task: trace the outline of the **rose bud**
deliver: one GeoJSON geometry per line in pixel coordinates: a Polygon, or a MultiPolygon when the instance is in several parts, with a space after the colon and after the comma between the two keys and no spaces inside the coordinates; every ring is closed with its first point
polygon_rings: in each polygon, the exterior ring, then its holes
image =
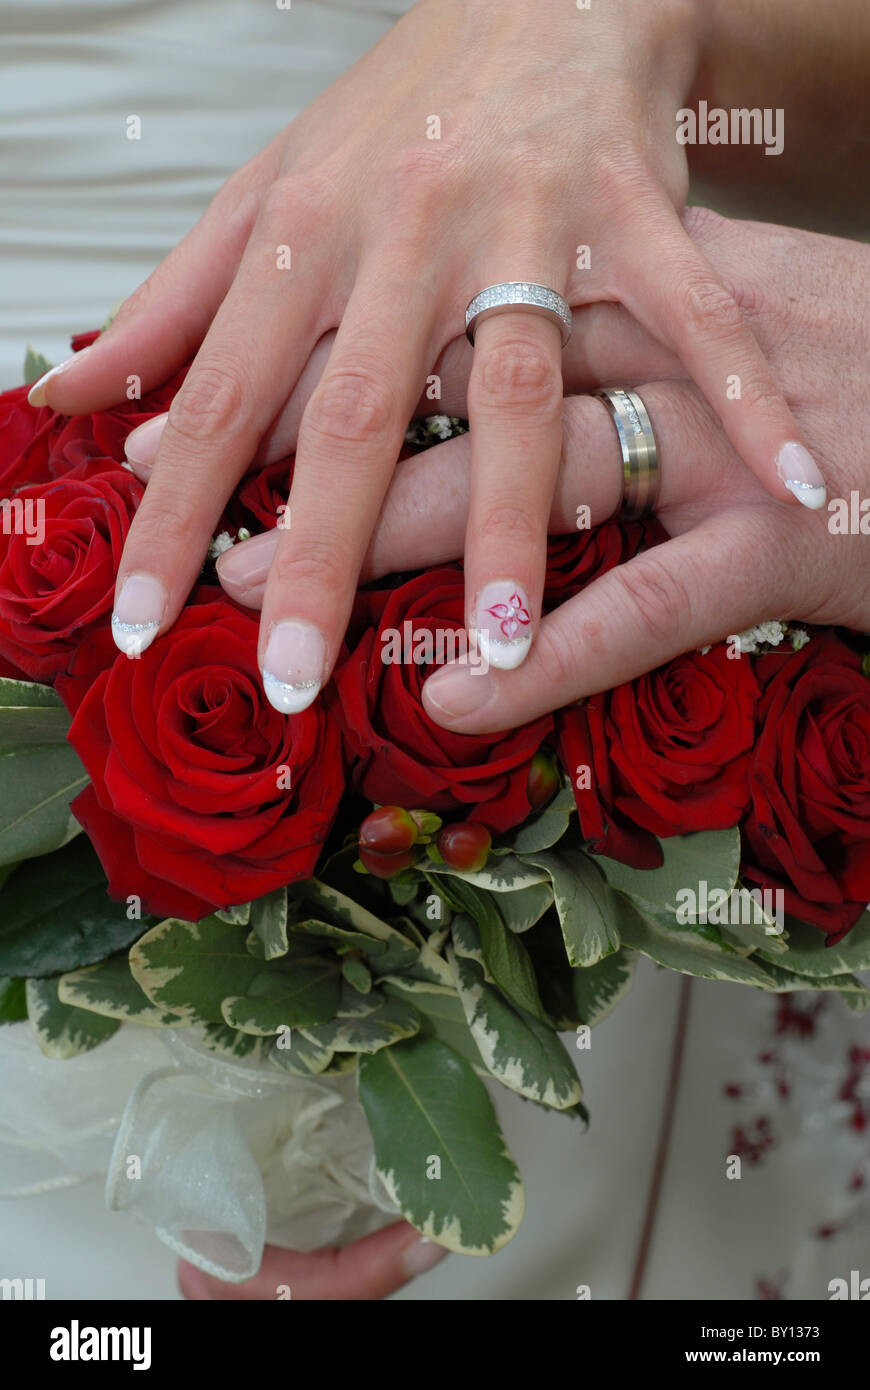
{"type": "Polygon", "coordinates": [[[359,846],[380,855],[390,855],[409,850],[417,842],[418,826],[408,811],[396,806],[380,806],[370,813],[362,822],[359,833],[359,846]]]}
{"type": "Polygon", "coordinates": [[[491,836],[489,831],[481,824],[467,822],[454,824],[444,828],[438,836],[437,847],[446,865],[451,868],[467,871],[478,871],[484,867],[491,848],[491,836]]]}
{"type": "Polygon", "coordinates": [[[360,862],[369,873],[381,879],[389,879],[415,863],[416,855],[413,848],[391,854],[380,853],[360,846],[359,855],[360,862]]]}
{"type": "Polygon", "coordinates": [[[527,793],[530,804],[534,810],[539,810],[553,798],[559,786],[559,773],[553,758],[539,750],[531,760],[527,784],[527,793]]]}

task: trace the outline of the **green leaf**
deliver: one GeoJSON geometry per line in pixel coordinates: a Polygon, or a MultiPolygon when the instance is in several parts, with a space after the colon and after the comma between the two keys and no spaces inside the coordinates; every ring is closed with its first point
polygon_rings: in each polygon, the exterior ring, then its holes
{"type": "Polygon", "coordinates": [[[362,960],[354,956],[345,956],[342,961],[342,972],[344,979],[363,995],[368,994],[372,988],[372,977],[368,968],[362,960]]]}
{"type": "Polygon", "coordinates": [[[763,899],[752,897],[749,889],[738,884],[729,897],[727,908],[713,914],[713,918],[726,942],[739,948],[746,948],[748,953],[759,949],[785,964],[784,956],[788,949],[787,942],[776,921],[765,909],[763,899]],[[715,920],[721,916],[727,920],[719,922],[715,920]]]}
{"type": "Polygon", "coordinates": [[[566,848],[527,855],[531,863],[546,871],[551,880],[569,962],[573,966],[589,967],[618,950],[621,941],[614,920],[612,897],[603,878],[592,859],[581,850],[566,848]]]}
{"type": "Polygon", "coordinates": [[[52,687],[0,677],[0,755],[20,749],[64,744],[72,720],[52,687]]]}
{"type": "Polygon", "coordinates": [[[522,934],[537,923],[554,903],[554,894],[552,883],[546,882],[499,896],[498,906],[501,916],[511,931],[522,934]]]}
{"type": "MultiPolygon", "coordinates": [[[[460,998],[453,984],[447,986],[404,976],[384,977],[380,984],[387,993],[410,1002],[422,1017],[421,1032],[434,1037],[466,1060],[481,1074],[485,1071],[478,1049],[471,1034],[460,998]]],[[[452,971],[445,961],[448,978],[453,979],[452,971]]]]}
{"type": "Polygon", "coordinates": [[[512,854],[491,857],[484,869],[477,871],[460,871],[429,860],[423,861],[421,868],[427,875],[444,876],[452,880],[456,879],[484,891],[502,894],[511,893],[540,884],[546,884],[547,879],[545,874],[531,867],[512,854]]]}
{"type": "Polygon", "coordinates": [[[572,1005],[572,1013],[568,1025],[585,1024],[592,1026],[602,1021],[631,987],[636,961],[635,953],[623,949],[606,957],[592,967],[580,967],[572,969],[568,978],[572,1005]]]}
{"type": "Polygon", "coordinates": [[[25,983],[24,979],[13,979],[0,977],[0,1025],[22,1021],[27,1018],[25,983]]]}
{"type": "Polygon", "coordinates": [[[870,1005],[870,989],[855,975],[851,974],[817,977],[796,974],[782,967],[781,963],[774,964],[760,961],[755,961],[765,971],[770,981],[770,987],[779,992],[812,991],[835,991],[849,996],[850,1007],[858,1011],[866,1010],[870,1005]]]}
{"type": "Polygon", "coordinates": [[[516,935],[508,931],[491,896],[462,881],[454,880],[451,884],[451,891],[455,893],[464,911],[472,917],[479,927],[482,959],[493,981],[511,1000],[543,1022],[549,1022],[541,1001],[533,966],[527,951],[516,935]]]}
{"type": "Polygon", "coordinates": [[[396,970],[408,968],[417,960],[418,950],[413,943],[362,905],[339,890],[317,879],[309,879],[300,886],[304,900],[317,908],[317,916],[338,926],[385,943],[385,950],[372,958],[375,974],[390,973],[396,970]]]}
{"type": "Polygon", "coordinates": [[[548,849],[558,842],[566,832],[571,815],[576,809],[574,793],[570,786],[563,786],[551,802],[533,819],[528,821],[513,834],[512,847],[516,854],[532,853],[548,849]]]}
{"type": "Polygon", "coordinates": [[[330,1049],[323,1049],[308,1040],[299,1030],[293,1029],[285,1033],[272,1044],[269,1054],[269,1061],[280,1069],[295,1075],[314,1076],[322,1074],[333,1062],[334,1052],[330,1049]]]}
{"type": "Polygon", "coordinates": [[[206,1049],[220,1056],[232,1059],[262,1061],[267,1059],[270,1042],[229,1028],[224,1025],[207,1024],[202,1031],[201,1040],[206,1049]]]}
{"type": "Polygon", "coordinates": [[[58,979],[28,979],[26,983],[27,1012],[35,1033],[39,1047],[45,1056],[55,1059],[67,1059],[92,1049],[104,1042],[116,1032],[121,1025],[116,1020],[105,1018],[97,1014],[61,1003],[58,997],[58,979]]]}
{"type": "Polygon", "coordinates": [[[59,848],[80,833],[81,828],[70,812],[70,802],[88,784],[89,778],[76,752],[70,745],[65,743],[52,746],[16,749],[0,756],[0,865],[44,855],[59,848]]]}
{"type": "Polygon", "coordinates": [[[359,1052],[371,1054],[402,1039],[414,1036],[420,1030],[420,1017],[412,1005],[398,998],[381,998],[378,1006],[364,1016],[350,1016],[340,1011],[337,1017],[331,1021],[314,1028],[305,1027],[300,1030],[307,1041],[322,1049],[337,1052],[359,1052]]]}
{"type": "Polygon", "coordinates": [[[809,977],[823,977],[870,969],[870,912],[865,911],[845,937],[837,945],[827,946],[825,933],[818,928],[790,917],[785,918],[788,935],[787,949],[784,954],[773,953],[768,946],[760,950],[759,954],[773,963],[809,977]]]}
{"type": "Polygon", "coordinates": [[[611,886],[653,910],[676,913],[681,903],[680,896],[690,890],[697,894],[701,883],[706,882],[709,896],[722,890],[729,895],[736,883],[740,858],[740,831],[736,827],[730,830],[706,831],[659,840],[663,855],[663,863],[658,869],[638,870],[602,855],[592,856],[611,886]]]}
{"type": "Polygon", "coordinates": [[[285,970],[263,971],[252,980],[245,993],[228,995],[222,1002],[222,1016],[228,1026],[259,1036],[276,1035],[280,1029],[317,1025],[334,1018],[339,1005],[340,989],[340,965],[334,958],[316,957],[294,963],[285,970]]]}
{"type": "Polygon", "coordinates": [[[25,863],[16,869],[3,890],[0,918],[0,974],[18,976],[45,976],[62,973],[93,963],[128,947],[154,919],[128,919],[126,906],[108,898],[104,871],[85,836],[47,857],[25,863]]]}
{"type": "Polygon", "coordinates": [[[750,958],[712,946],[688,931],[678,933],[663,924],[669,920],[665,913],[661,919],[643,911],[627,897],[615,894],[615,909],[617,925],[624,943],[669,969],[697,977],[730,981],[770,989],[775,987],[772,978],[763,965],[750,958]]]}
{"type": "Polygon", "coordinates": [[[58,980],[58,998],[61,1003],[80,1009],[88,1010],[107,1018],[131,1022],[150,1027],[178,1027],[184,1024],[178,1015],[158,1008],[151,1003],[132,975],[127,957],[121,953],[99,963],[64,975],[58,980]]]}
{"type": "Polygon", "coordinates": [[[359,1059],[359,1094],[374,1140],[378,1174],[405,1218],[424,1235],[453,1251],[484,1255],[500,1248],[514,1235],[522,1218],[524,1201],[521,1178],[498,1125],[495,1110],[482,1082],[466,1062],[433,1038],[418,1036],[359,1059]],[[441,1176],[429,1177],[438,1168],[441,1176]]]}
{"type": "Polygon", "coordinates": [[[223,909],[216,910],[214,914],[219,920],[232,925],[250,925],[252,903],[248,902],[223,909]]]}
{"type": "MultiPolygon", "coordinates": [[[[292,923],[292,933],[305,934],[313,938],[330,939],[347,948],[360,951],[370,958],[385,956],[389,945],[384,941],[373,938],[363,933],[315,919],[306,919],[292,923]]],[[[316,948],[315,941],[312,948],[316,948]]]]}
{"type": "Polygon", "coordinates": [[[581,1100],[582,1089],[572,1062],[556,1032],[523,1010],[512,1006],[497,990],[485,982],[482,970],[473,960],[459,957],[452,953],[458,991],[468,1024],[485,1065],[492,1075],[509,1088],[528,1098],[559,1110],[573,1106],[581,1100]]]}
{"type": "Polygon", "coordinates": [[[245,992],[266,967],[246,950],[244,930],[211,916],[195,924],[172,917],[151,928],[132,948],[129,957],[130,971],[146,995],[158,1008],[177,1014],[188,1023],[225,1023],[221,1007],[224,999],[245,992]]]}
{"type": "Polygon", "coordinates": [[[282,887],[251,903],[249,922],[253,931],[264,946],[266,959],[270,960],[286,954],[288,950],[288,896],[286,887],[282,887]]]}
{"type": "Polygon", "coordinates": [[[36,351],[32,346],[28,345],[25,356],[23,371],[23,382],[28,385],[32,384],[52,368],[52,363],[42,354],[36,351]]]}

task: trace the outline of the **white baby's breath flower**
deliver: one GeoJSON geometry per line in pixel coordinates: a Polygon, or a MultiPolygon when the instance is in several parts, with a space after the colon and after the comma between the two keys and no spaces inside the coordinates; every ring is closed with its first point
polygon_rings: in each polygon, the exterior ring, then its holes
{"type": "Polygon", "coordinates": [[[799,651],[808,644],[811,639],[809,634],[806,630],[799,628],[792,628],[790,631],[790,639],[792,647],[794,651],[799,651]]]}
{"type": "Polygon", "coordinates": [[[451,437],[453,432],[453,424],[449,416],[442,414],[430,417],[427,423],[431,432],[437,436],[440,440],[445,440],[451,437]]]}
{"type": "Polygon", "coordinates": [[[232,537],[226,532],[220,532],[211,542],[209,548],[209,555],[211,559],[216,559],[226,551],[233,547],[234,542],[232,537]]]}
{"type": "Polygon", "coordinates": [[[770,620],[757,625],[735,636],[735,640],[742,654],[754,654],[763,646],[778,646],[782,641],[786,633],[786,625],[777,620],[770,620]]]}

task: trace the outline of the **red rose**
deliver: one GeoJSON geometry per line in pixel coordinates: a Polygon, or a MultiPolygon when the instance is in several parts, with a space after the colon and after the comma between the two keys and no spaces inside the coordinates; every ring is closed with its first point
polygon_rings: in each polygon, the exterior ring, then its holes
{"type": "Polygon", "coordinates": [[[101,858],[113,897],[138,894],[146,911],[196,920],[216,908],[251,900],[285,884],[311,876],[344,790],[340,738],[321,701],[292,718],[277,713],[264,696],[257,660],[258,617],[231,604],[218,589],[202,587],[171,628],[136,660],[120,655],[86,692],[68,735],[93,781],[72,805],[101,858]]]}
{"type": "Polygon", "coordinates": [[[483,823],[495,834],[522,823],[532,812],[526,789],[531,759],[552,727],[550,716],[509,732],[471,736],[452,733],[431,722],[421,702],[421,685],[437,664],[439,631],[442,645],[452,640],[450,634],[464,634],[464,594],[462,574],[458,569],[444,568],[420,575],[386,594],[359,596],[370,621],[351,654],[340,664],[334,679],[332,704],[355,765],[352,774],[356,786],[372,801],[447,813],[461,811],[465,818],[483,823]],[[432,644],[433,665],[383,661],[384,641],[393,631],[401,635],[411,632],[422,656],[428,639],[432,644]]]}
{"type": "Polygon", "coordinates": [[[52,476],[62,476],[95,458],[104,457],[123,464],[126,459],[124,444],[130,432],[154,416],[167,412],[189,369],[186,364],[171,380],[145,394],[139,399],[126,400],[121,404],[101,412],[67,418],[57,417],[62,426],[53,439],[48,461],[52,476]]]}
{"type": "Polygon", "coordinates": [[[93,465],[90,476],[63,479],[23,490],[12,499],[5,514],[0,512],[0,654],[26,671],[33,680],[50,681],[67,669],[80,642],[100,631],[103,660],[93,651],[93,671],[113,660],[115,652],[109,627],[117,569],[132,517],[144,491],[141,484],[128,472],[100,460],[93,465]]]}
{"type": "Polygon", "coordinates": [[[860,658],[831,631],[817,631],[801,653],[775,653],[758,658],[756,666],[762,686],[760,732],[750,771],[751,809],[744,828],[745,876],[766,887],[783,888],[786,910],[824,929],[833,944],[849,930],[870,900],[870,682],[861,672],[860,658]]]}
{"type": "Polygon", "coordinates": [[[25,385],[0,394],[0,498],[26,485],[46,481],[51,477],[48,463],[51,447],[64,422],[62,418],[46,407],[35,408],[26,403],[29,386],[25,385]]]}
{"type": "Polygon", "coordinates": [[[749,659],[730,659],[723,644],[705,653],[692,652],[559,716],[562,755],[573,781],[582,832],[596,850],[646,868],[653,844],[633,827],[663,837],[737,825],[749,801],[748,774],[754,740],[759,689],[749,659]],[[588,786],[584,786],[583,767],[589,767],[588,786]]]}
{"type": "Polygon", "coordinates": [[[583,530],[548,539],[544,600],[546,608],[562,602],[578,593],[595,578],[667,538],[667,534],[654,517],[644,521],[608,521],[592,529],[583,530]]]}
{"type": "Polygon", "coordinates": [[[233,518],[239,513],[239,524],[258,530],[274,528],[283,516],[287,503],[293,466],[293,456],[275,461],[257,472],[246,475],[239,486],[228,510],[233,518]]]}

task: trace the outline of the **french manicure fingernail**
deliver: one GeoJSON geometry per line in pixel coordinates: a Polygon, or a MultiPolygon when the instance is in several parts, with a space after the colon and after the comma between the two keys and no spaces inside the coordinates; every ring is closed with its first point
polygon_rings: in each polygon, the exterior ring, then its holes
{"type": "Polygon", "coordinates": [[[43,374],[30,388],[27,398],[29,404],[38,407],[46,404],[46,388],[49,381],[68,369],[70,365],[80,359],[91,350],[91,345],[72,355],[43,374]]]}
{"type": "Polygon", "coordinates": [[[411,1279],[422,1274],[436,1265],[450,1252],[443,1247],[424,1237],[402,1251],[401,1262],[403,1273],[407,1279],[411,1279]]]}
{"type": "Polygon", "coordinates": [[[236,544],[221,554],[216,565],[218,576],[222,583],[234,593],[243,593],[266,582],[276,547],[276,531],[273,529],[236,544]]]}
{"type": "Polygon", "coordinates": [[[811,454],[802,443],[790,441],[781,446],[777,459],[777,471],[784,484],[803,505],[812,510],[818,510],[824,506],[827,496],[825,481],[811,454]]]}
{"type": "Polygon", "coordinates": [[[423,688],[424,695],[439,713],[449,718],[459,718],[477,711],[490,701],[493,693],[493,683],[485,671],[462,664],[444,665],[428,678],[423,688]]]}
{"type": "Polygon", "coordinates": [[[265,692],[271,704],[282,713],[295,714],[307,708],[315,699],[322,685],[326,657],[325,642],[319,630],[311,623],[294,620],[285,620],[276,624],[270,632],[264,660],[263,681],[265,692]]]}
{"type": "Polygon", "coordinates": [[[125,456],[130,464],[150,470],[155,460],[160,440],[168,418],[168,413],[163,413],[148,420],[131,431],[124,443],[125,456]]]}
{"type": "Polygon", "coordinates": [[[477,598],[475,637],[478,648],[490,665],[503,670],[516,669],[525,659],[531,646],[532,624],[527,596],[521,586],[511,581],[494,581],[484,586],[477,598]]]}
{"type": "Polygon", "coordinates": [[[168,598],[164,585],[156,576],[145,573],[133,573],[126,578],[116,599],[112,622],[112,634],[117,647],[129,657],[139,657],[157,635],[165,614],[168,598]]]}

